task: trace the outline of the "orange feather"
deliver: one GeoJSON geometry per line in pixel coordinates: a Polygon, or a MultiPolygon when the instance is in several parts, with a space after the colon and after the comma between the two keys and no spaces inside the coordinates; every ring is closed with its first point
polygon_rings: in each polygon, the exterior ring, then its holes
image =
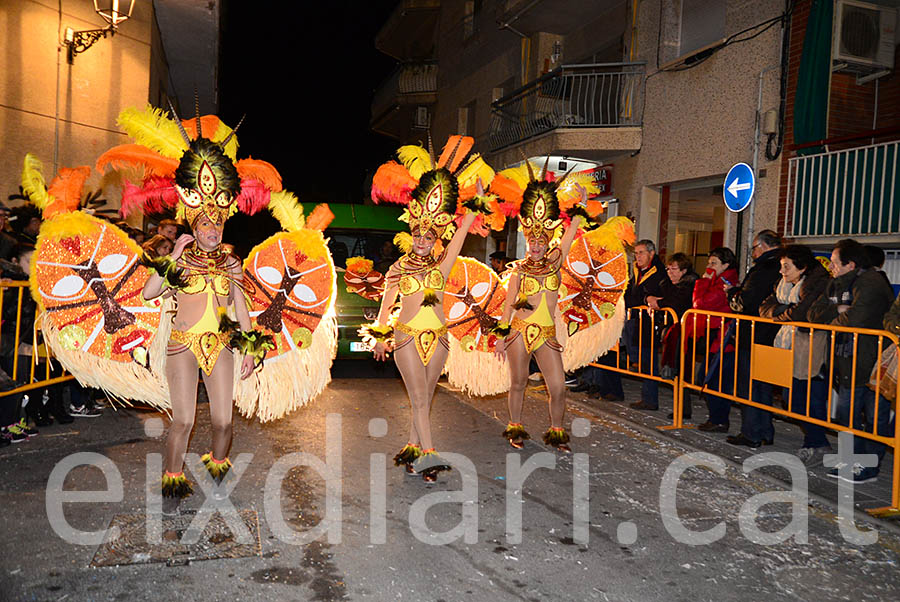
{"type": "Polygon", "coordinates": [[[499,173],[495,175],[490,187],[490,192],[497,195],[506,202],[514,204],[517,206],[521,204],[524,191],[515,181],[499,173]]]}
{"type": "Polygon", "coordinates": [[[112,169],[131,168],[143,168],[147,176],[172,177],[179,164],[179,159],[163,157],[158,153],[141,145],[133,144],[126,144],[114,147],[101,155],[97,160],[96,169],[102,172],[107,167],[112,169]]]}
{"type": "Polygon", "coordinates": [[[59,213],[64,213],[76,210],[79,206],[85,181],[90,176],[91,170],[86,165],[74,168],[61,168],[55,178],[51,181],[48,192],[55,200],[43,210],[44,219],[48,219],[59,213]]]}
{"type": "MultiPolygon", "coordinates": [[[[214,115],[201,116],[201,126],[205,138],[212,140],[220,124],[220,119],[214,115]]],[[[189,136],[193,139],[197,138],[196,118],[191,118],[182,120],[182,124],[189,136]]]]}
{"type": "Polygon", "coordinates": [[[384,201],[405,205],[409,205],[411,191],[417,187],[417,182],[403,165],[391,161],[380,166],[373,178],[371,194],[373,201],[377,203],[384,201]]]}
{"type": "Polygon", "coordinates": [[[280,192],[282,189],[282,180],[280,175],[276,168],[271,164],[262,160],[255,160],[249,157],[235,162],[235,166],[242,180],[256,180],[260,182],[272,192],[280,192]]]}
{"type": "Polygon", "coordinates": [[[437,163],[437,167],[444,167],[451,172],[455,172],[464,159],[470,152],[474,144],[474,138],[466,136],[454,135],[449,138],[437,163]],[[451,154],[453,158],[451,162],[451,154]]]}
{"type": "Polygon", "coordinates": [[[335,217],[327,204],[323,203],[316,206],[314,209],[306,219],[305,227],[308,229],[312,229],[321,231],[325,230],[335,217]]]}

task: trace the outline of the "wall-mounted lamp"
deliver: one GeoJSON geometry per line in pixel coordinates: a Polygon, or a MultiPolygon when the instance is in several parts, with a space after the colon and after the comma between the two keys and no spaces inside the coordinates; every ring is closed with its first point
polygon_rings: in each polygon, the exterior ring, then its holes
{"type": "Polygon", "coordinates": [[[75,56],[87,50],[99,39],[115,35],[118,25],[130,17],[136,0],[93,0],[95,12],[103,18],[108,24],[105,28],[90,30],[75,31],[71,28],[66,28],[65,35],[65,43],[67,47],[67,59],[69,64],[73,64],[75,56]]]}

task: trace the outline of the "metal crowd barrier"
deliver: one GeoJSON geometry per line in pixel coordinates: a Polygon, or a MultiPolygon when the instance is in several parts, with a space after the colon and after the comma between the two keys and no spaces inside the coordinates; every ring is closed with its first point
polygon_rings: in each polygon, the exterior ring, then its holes
{"type": "Polygon", "coordinates": [[[0,398],[23,393],[57,383],[68,381],[75,378],[63,369],[52,370],[52,354],[47,346],[41,342],[39,331],[31,330],[24,332],[22,325],[23,307],[28,301],[29,290],[27,281],[0,280],[0,315],[2,319],[0,326],[0,349],[7,353],[0,358],[2,368],[16,385],[12,389],[0,392],[0,398]],[[19,350],[23,344],[30,348],[29,352],[20,355],[19,350]],[[10,304],[15,305],[15,311],[10,310],[10,304]],[[62,372],[54,377],[52,372],[62,372]]]}
{"type": "MultiPolygon", "coordinates": [[[[709,374],[710,364],[722,356],[710,349],[715,341],[719,349],[733,347],[733,371],[730,391],[723,391],[723,371],[721,362],[712,383],[695,382],[693,369],[687,379],[686,364],[690,369],[697,360],[697,337],[692,342],[682,337],[680,344],[681,377],[675,387],[681,391],[674,396],[674,411],[673,428],[681,428],[684,397],[686,391],[707,392],[721,398],[836,431],[842,431],[886,445],[893,451],[892,497],[891,506],[867,510],[871,515],[884,517],[900,515],[900,421],[896,420],[892,433],[877,430],[879,410],[884,411],[880,404],[891,403],[882,393],[882,371],[875,370],[873,417],[871,433],[854,421],[858,387],[871,387],[868,373],[863,379],[856,377],[860,337],[874,337],[876,345],[876,366],[881,366],[884,356],[891,346],[899,346],[898,337],[886,331],[797,322],[785,323],[763,318],[691,309],[681,317],[682,326],[698,322],[707,326],[706,333],[716,333],[706,337],[703,352],[704,375],[709,374]],[[848,425],[834,417],[833,398],[835,369],[835,348],[842,345],[849,356],[851,370],[848,425]],[[756,330],[760,324],[792,326],[790,350],[755,343],[756,330]],[[789,407],[785,409],[752,400],[754,380],[785,388],[789,407]],[[805,381],[806,396],[804,413],[791,411],[794,381],[805,381]],[[825,377],[825,399],[813,399],[813,379],[821,373],[825,377]],[[745,386],[739,386],[740,353],[744,352],[743,363],[747,362],[746,351],[749,351],[749,376],[745,386]],[[794,379],[794,366],[805,367],[806,378],[794,379]],[[715,318],[721,319],[721,327],[710,332],[708,327],[715,318]],[[813,404],[819,405],[816,413],[824,414],[824,419],[811,416],[813,404]],[[726,341],[726,334],[734,323],[733,335],[726,341]],[[806,351],[805,356],[797,345],[805,343],[806,351]],[[746,388],[746,397],[738,394],[740,388],[746,388]]],[[[900,383],[894,383],[894,400],[900,398],[900,383]]]]}
{"type": "MultiPolygon", "coordinates": [[[[638,341],[637,348],[637,363],[632,363],[626,352],[626,360],[623,368],[621,344],[617,344],[608,353],[615,354],[615,366],[595,363],[589,365],[602,369],[656,381],[673,386],[673,397],[678,398],[681,393],[678,385],[679,379],[678,374],[671,378],[666,378],[654,373],[654,365],[658,365],[658,360],[653,357],[661,353],[661,344],[658,334],[667,327],[679,324],[679,319],[675,311],[669,307],[655,310],[647,306],[637,306],[628,309],[626,315],[626,328],[623,332],[623,336],[629,336],[628,321],[633,319],[637,329],[636,337],[638,341]],[[652,334],[649,341],[644,341],[645,325],[650,326],[650,321],[655,322],[650,330],[652,334]],[[650,362],[645,362],[646,354],[650,356],[650,362]]],[[[659,428],[664,429],[681,428],[680,424],[674,424],[659,428]]]]}

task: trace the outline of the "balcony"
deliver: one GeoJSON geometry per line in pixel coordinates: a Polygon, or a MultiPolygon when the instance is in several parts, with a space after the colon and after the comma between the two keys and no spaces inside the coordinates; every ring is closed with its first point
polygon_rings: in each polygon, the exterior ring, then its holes
{"type": "Polygon", "coordinates": [[[422,107],[429,107],[435,103],[437,98],[437,64],[433,62],[420,62],[400,65],[375,93],[371,108],[372,117],[371,128],[375,131],[399,139],[404,139],[412,129],[426,129],[430,124],[430,118],[422,119],[417,123],[417,108],[422,107]]]}
{"type": "Polygon", "coordinates": [[[375,37],[375,47],[380,51],[400,61],[411,60],[419,60],[435,56],[434,52],[438,19],[440,12],[440,0],[402,0],[395,9],[375,37]]]}
{"type": "MultiPolygon", "coordinates": [[[[488,149],[495,154],[520,147],[531,141],[552,136],[549,146],[557,151],[564,150],[573,154],[594,151],[614,153],[637,150],[640,146],[644,87],[644,62],[634,63],[611,63],[580,65],[565,65],[535,80],[493,103],[491,125],[487,140],[488,149]]],[[[541,154],[548,151],[542,150],[529,154],[541,154]]]]}
{"type": "Polygon", "coordinates": [[[788,172],[787,201],[789,223],[785,235],[797,239],[834,238],[853,237],[872,242],[900,242],[900,179],[897,174],[900,161],[900,139],[887,142],[790,158],[788,172]]]}

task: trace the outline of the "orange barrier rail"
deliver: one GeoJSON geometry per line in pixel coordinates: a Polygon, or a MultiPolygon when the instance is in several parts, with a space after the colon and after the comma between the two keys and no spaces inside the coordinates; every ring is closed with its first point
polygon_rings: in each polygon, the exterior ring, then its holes
{"type": "MultiPolygon", "coordinates": [[[[654,356],[661,353],[661,345],[657,331],[679,323],[679,318],[673,309],[667,308],[656,310],[646,306],[636,306],[627,310],[626,323],[630,319],[635,319],[637,326],[637,363],[633,364],[630,359],[626,357],[625,368],[621,367],[621,345],[617,345],[607,353],[615,353],[615,366],[593,363],[589,365],[602,369],[656,381],[671,385],[673,389],[673,396],[677,398],[680,394],[679,379],[678,375],[668,379],[653,373],[654,356]],[[653,322],[649,342],[644,340],[645,326],[651,327],[649,322],[653,322]],[[645,371],[645,354],[649,354],[650,358],[645,371]]],[[[660,428],[665,429],[681,428],[674,423],[660,428]]]]}
{"type": "MultiPolygon", "coordinates": [[[[900,342],[896,336],[886,331],[797,322],[777,322],[771,319],[691,309],[682,316],[683,335],[685,330],[695,331],[698,323],[709,333],[701,347],[703,359],[703,375],[709,374],[711,363],[732,353],[733,368],[728,371],[732,381],[723,392],[724,372],[720,363],[713,381],[707,385],[695,382],[693,369],[689,379],[685,368],[693,368],[699,363],[697,354],[698,336],[690,340],[683,336],[680,344],[681,377],[675,386],[681,391],[674,396],[674,428],[682,427],[682,413],[685,391],[707,392],[718,397],[833,430],[848,432],[856,436],[881,443],[893,449],[892,493],[891,506],[868,510],[871,515],[884,517],[900,515],[900,421],[895,421],[894,431],[890,433],[878,429],[878,418],[883,412],[886,417],[890,411],[879,404],[891,403],[882,393],[885,389],[881,370],[872,371],[872,383],[869,374],[857,374],[860,344],[871,350],[873,342],[878,367],[892,346],[897,347],[900,342]],[[753,382],[767,383],[785,389],[792,403],[794,388],[805,381],[805,413],[791,411],[797,404],[791,403],[784,409],[753,400],[753,382]],[[836,368],[834,359],[837,346],[842,346],[843,359],[850,364],[849,407],[840,403],[834,408],[832,398],[836,368]],[[783,348],[787,341],[781,340],[782,348],[755,343],[757,331],[761,324],[773,325],[773,329],[789,326],[790,348],[783,348]],[[866,430],[857,420],[857,389],[862,387],[873,389],[872,430],[866,430]],[[825,398],[813,398],[813,379],[823,371],[825,378],[825,398]],[[847,416],[847,424],[834,418],[834,409],[847,416]],[[749,375],[741,374],[738,367],[749,362],[749,375]],[[732,322],[734,326],[733,336],[726,340],[726,332],[732,322]],[[824,419],[811,416],[814,406],[824,419]],[[725,346],[725,354],[719,355],[717,350],[725,346]],[[721,322],[721,327],[710,329],[717,321],[721,322]],[[741,388],[746,388],[746,396],[739,395],[741,388]]],[[[900,383],[892,383],[894,400],[900,398],[900,383]]]]}
{"type": "Polygon", "coordinates": [[[25,332],[22,325],[25,307],[29,300],[28,281],[16,281],[2,280],[0,284],[0,315],[3,319],[0,325],[0,348],[9,353],[2,358],[5,370],[11,362],[11,372],[6,373],[17,386],[9,390],[0,392],[0,398],[23,393],[57,383],[71,380],[75,378],[61,369],[52,370],[52,353],[41,341],[40,333],[31,329],[25,332]],[[53,376],[52,372],[61,373],[53,376]]]}

